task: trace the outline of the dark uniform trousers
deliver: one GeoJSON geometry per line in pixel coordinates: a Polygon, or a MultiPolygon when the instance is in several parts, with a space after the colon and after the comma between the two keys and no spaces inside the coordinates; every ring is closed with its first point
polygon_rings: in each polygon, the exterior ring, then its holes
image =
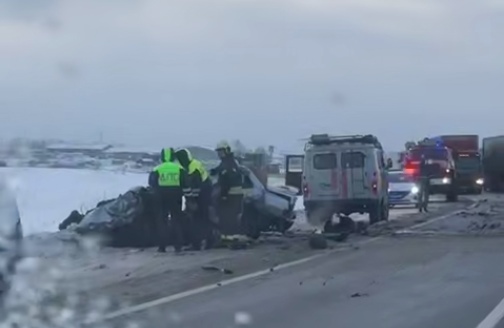
{"type": "Polygon", "coordinates": [[[171,240],[176,251],[180,251],[184,243],[184,233],[183,224],[184,216],[182,210],[182,191],[159,190],[156,194],[157,200],[158,215],[156,217],[156,226],[158,233],[158,243],[160,250],[165,250],[169,240],[171,240]]]}
{"type": "Polygon", "coordinates": [[[427,176],[421,176],[419,179],[419,193],[417,197],[418,197],[418,207],[419,211],[427,211],[430,195],[429,196],[430,178],[427,176]]]}
{"type": "Polygon", "coordinates": [[[219,218],[219,226],[220,230],[223,235],[239,235],[243,234],[244,230],[241,222],[241,218],[243,209],[243,204],[244,194],[230,194],[226,196],[228,197],[220,198],[217,207],[217,214],[219,218]]]}
{"type": "Polygon", "coordinates": [[[213,224],[210,219],[210,209],[212,201],[212,187],[209,181],[204,183],[197,197],[186,197],[187,201],[196,203],[197,207],[193,215],[191,229],[193,247],[200,248],[203,240],[206,240],[206,246],[210,247],[213,242],[213,224]]]}

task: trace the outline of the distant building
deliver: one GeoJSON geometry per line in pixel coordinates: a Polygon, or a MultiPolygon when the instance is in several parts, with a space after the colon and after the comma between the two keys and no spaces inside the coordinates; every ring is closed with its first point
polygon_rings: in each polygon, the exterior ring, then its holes
{"type": "Polygon", "coordinates": [[[159,161],[161,149],[149,149],[145,148],[125,147],[122,146],[118,147],[112,147],[104,152],[105,157],[113,159],[128,161],[136,161],[134,162],[145,160],[159,161]]]}
{"type": "MultiPolygon", "coordinates": [[[[158,161],[160,160],[161,148],[155,148],[133,147],[119,146],[117,147],[112,147],[104,152],[105,157],[112,159],[128,161],[140,161],[151,160],[158,161]]],[[[209,162],[220,161],[214,149],[197,146],[188,146],[184,148],[186,148],[190,151],[193,157],[203,162],[209,162]]]]}
{"type": "Polygon", "coordinates": [[[104,144],[79,145],[72,144],[55,144],[46,146],[46,151],[51,154],[79,154],[94,157],[101,157],[103,153],[112,147],[112,145],[104,144]]]}

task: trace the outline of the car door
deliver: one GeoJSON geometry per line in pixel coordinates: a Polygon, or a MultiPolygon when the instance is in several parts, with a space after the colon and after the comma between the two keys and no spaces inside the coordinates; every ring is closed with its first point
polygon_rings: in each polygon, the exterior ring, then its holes
{"type": "Polygon", "coordinates": [[[292,154],[286,156],[285,173],[285,185],[294,187],[299,189],[299,194],[302,194],[302,180],[304,160],[304,155],[296,155],[292,154]]]}

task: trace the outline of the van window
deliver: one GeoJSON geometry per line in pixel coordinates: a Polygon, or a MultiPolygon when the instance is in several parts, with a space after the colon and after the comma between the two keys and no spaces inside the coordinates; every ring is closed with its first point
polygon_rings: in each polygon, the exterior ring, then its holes
{"type": "Polygon", "coordinates": [[[318,170],[327,170],[337,168],[337,159],[336,154],[332,153],[327,153],[323,154],[316,154],[313,158],[313,167],[318,170]]]}
{"type": "Polygon", "coordinates": [[[346,152],[348,153],[343,153],[341,159],[341,164],[343,168],[363,168],[364,166],[365,160],[365,156],[363,153],[359,152],[346,152]]]}

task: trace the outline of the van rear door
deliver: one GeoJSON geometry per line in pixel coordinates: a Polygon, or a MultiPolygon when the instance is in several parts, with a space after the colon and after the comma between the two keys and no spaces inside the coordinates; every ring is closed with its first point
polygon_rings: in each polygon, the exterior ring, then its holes
{"type": "Polygon", "coordinates": [[[338,184],[338,158],[337,153],[330,151],[326,152],[316,152],[312,155],[310,169],[305,172],[310,196],[316,199],[327,200],[332,200],[337,197],[339,197],[340,190],[338,184]]]}
{"type": "Polygon", "coordinates": [[[364,198],[367,196],[369,189],[367,182],[368,178],[366,172],[366,156],[363,152],[357,151],[346,151],[341,154],[342,190],[342,198],[364,198]]]}

